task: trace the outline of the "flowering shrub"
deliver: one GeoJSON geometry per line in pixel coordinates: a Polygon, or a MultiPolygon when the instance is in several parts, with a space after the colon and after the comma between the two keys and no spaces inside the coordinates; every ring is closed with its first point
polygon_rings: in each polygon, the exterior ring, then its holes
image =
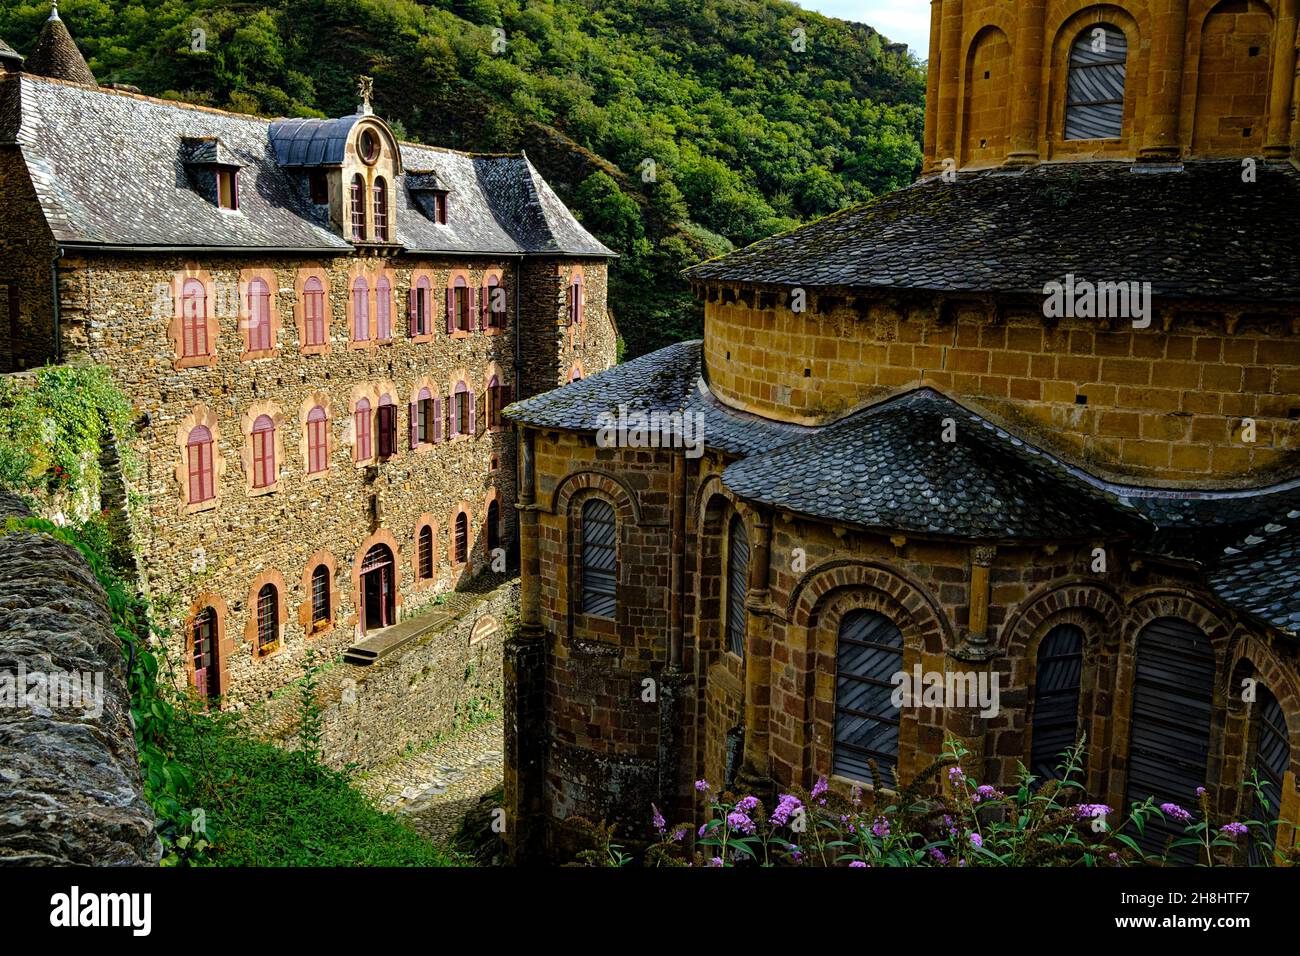
{"type": "MultiPolygon", "coordinates": [[[[898,794],[853,791],[847,799],[831,791],[824,777],[807,793],[782,793],[770,812],[755,795],[716,794],[707,780],[694,785],[707,807],[705,823],[668,826],[658,808],[652,808],[653,842],[645,852],[645,864],[655,866],[958,866],[1131,866],[1182,862],[1194,852],[1199,863],[1210,866],[1236,856],[1248,836],[1255,841],[1254,858],[1263,865],[1300,862],[1300,852],[1294,849],[1275,854],[1272,839],[1277,821],[1213,821],[1204,790],[1199,790],[1199,815],[1176,804],[1135,803],[1119,818],[1110,806],[1087,802],[1079,780],[1083,743],[1063,756],[1060,779],[1038,783],[1023,767],[1015,789],[1004,790],[971,779],[961,765],[968,752],[951,740],[942,756],[898,794]],[[1183,825],[1185,835],[1171,840],[1160,854],[1145,853],[1136,840],[1156,818],[1183,825]]],[[[633,859],[618,846],[615,851],[584,854],[587,865],[627,865],[633,859]]],[[[1245,784],[1263,809],[1268,810],[1262,785],[1256,778],[1245,784]]]]}

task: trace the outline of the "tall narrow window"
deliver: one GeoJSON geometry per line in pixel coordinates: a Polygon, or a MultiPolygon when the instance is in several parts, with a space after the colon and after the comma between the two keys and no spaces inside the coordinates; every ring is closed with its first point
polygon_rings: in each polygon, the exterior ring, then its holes
{"type": "Polygon", "coordinates": [[[494,275],[488,277],[484,290],[484,300],[482,307],[485,313],[485,326],[489,328],[500,328],[504,326],[505,306],[505,298],[498,277],[494,275]]]}
{"type": "MultiPolygon", "coordinates": [[[[1214,703],[1215,657],[1210,641],[1198,627],[1179,618],[1157,618],[1141,630],[1136,641],[1136,670],[1133,687],[1125,807],[1153,796],[1157,805],[1169,802],[1191,809],[1199,803],[1195,790],[1206,783],[1210,733],[1214,703]]],[[[1179,822],[1157,818],[1149,819],[1144,832],[1133,836],[1148,852],[1159,852],[1169,837],[1181,838],[1184,829],[1179,822]]]]}
{"type": "Polygon", "coordinates": [[[612,619],[616,616],[617,526],[614,509],[607,501],[592,498],[583,505],[581,513],[582,536],[581,549],[581,606],[583,614],[612,619]]]}
{"type": "Polygon", "coordinates": [[[461,511],[457,516],[454,523],[454,559],[457,564],[465,564],[468,559],[468,522],[467,515],[461,511]]]}
{"type": "Polygon", "coordinates": [[[581,275],[574,275],[569,292],[569,325],[579,324],[583,318],[585,303],[583,279],[581,275]]]}
{"type": "Polygon", "coordinates": [[[275,428],[271,418],[266,415],[261,415],[255,421],[252,432],[253,487],[258,488],[269,487],[275,483],[276,477],[275,442],[275,428]]]}
{"type": "Polygon", "coordinates": [[[198,694],[205,699],[215,697],[219,695],[218,633],[216,611],[211,607],[205,607],[194,619],[191,632],[193,662],[194,668],[194,686],[198,694]]]}
{"type": "Polygon", "coordinates": [[[389,395],[385,394],[381,397],[377,416],[378,438],[378,453],[381,458],[390,458],[397,452],[396,426],[396,407],[389,395]]]}
{"type": "Polygon", "coordinates": [[[500,547],[500,509],[498,501],[494,500],[489,503],[487,510],[486,528],[487,544],[489,552],[493,551],[500,547]]]}
{"type": "Polygon", "coordinates": [[[183,357],[194,357],[208,355],[208,347],[206,326],[207,312],[207,302],[206,291],[202,282],[196,279],[187,279],[183,285],[182,298],[182,321],[183,357]]]}
{"type": "Polygon", "coordinates": [[[352,291],[353,313],[353,341],[362,342],[370,340],[369,317],[369,287],[367,282],[363,277],[359,277],[354,281],[352,291]]]}
{"type": "Polygon", "coordinates": [[[234,210],[238,209],[238,192],[237,169],[220,169],[216,171],[218,204],[221,209],[234,210]]]}
{"type": "MultiPolygon", "coordinates": [[[[1285,713],[1277,699],[1269,689],[1257,684],[1256,700],[1251,711],[1257,722],[1254,770],[1263,789],[1262,794],[1266,806],[1261,807],[1252,789],[1247,791],[1251,794],[1250,805],[1244,815],[1270,824],[1280,817],[1284,780],[1291,763],[1290,742],[1285,713]]],[[[1250,862],[1254,866],[1266,865],[1267,846],[1255,831],[1251,831],[1250,862]]],[[[1270,828],[1272,833],[1271,843],[1276,843],[1276,828],[1270,828]]]]}
{"type": "Polygon", "coordinates": [[[388,213],[388,192],[386,182],[383,177],[377,177],[373,188],[374,218],[374,225],[376,241],[385,242],[389,241],[388,213]]]}
{"type": "Polygon", "coordinates": [[[743,657],[745,653],[746,635],[746,615],[745,604],[748,584],[750,549],[744,521],[739,515],[733,515],[728,529],[726,632],[728,648],[736,655],[743,657]]]}
{"type": "Polygon", "coordinates": [[[455,321],[455,330],[460,331],[470,332],[470,291],[464,279],[459,277],[455,281],[453,289],[453,298],[455,321]]]}
{"type": "Polygon", "coordinates": [[[832,769],[834,773],[878,787],[896,788],[894,769],[898,760],[899,710],[892,705],[893,677],[903,667],[903,637],[899,628],[888,618],[874,611],[856,610],[845,614],[840,625],[837,648],[836,707],[832,769]],[[880,770],[880,779],[874,779],[870,766],[873,759],[880,770]]]}
{"type": "Polygon", "coordinates": [[[307,420],[308,472],[313,474],[327,471],[329,466],[328,455],[328,422],[326,413],[322,407],[316,405],[310,412],[307,420]]]}
{"type": "Polygon", "coordinates": [[[249,283],[248,290],[248,318],[247,347],[250,352],[270,350],[272,346],[270,308],[270,291],[265,281],[259,278],[249,283]]]}
{"type": "Polygon", "coordinates": [[[321,564],[314,569],[311,580],[311,598],[312,628],[314,632],[329,626],[331,620],[330,593],[330,573],[327,565],[321,564]]]}
{"type": "Polygon", "coordinates": [[[436,403],[431,394],[429,389],[425,388],[419,392],[416,404],[417,422],[417,429],[416,440],[417,444],[427,444],[435,441],[434,430],[436,419],[436,403]]]}
{"type": "Polygon", "coordinates": [[[455,387],[453,393],[453,433],[457,435],[469,435],[473,434],[472,416],[473,412],[473,397],[464,382],[458,382],[455,387]]]}
{"type": "Polygon", "coordinates": [[[268,654],[277,649],[279,641],[279,596],[275,586],[268,583],[261,588],[258,594],[256,613],[257,617],[257,651],[260,656],[268,654]]]}
{"type": "Polygon", "coordinates": [[[431,287],[427,277],[421,277],[412,288],[411,293],[409,322],[410,326],[409,334],[413,337],[429,335],[431,329],[431,317],[430,313],[431,295],[431,287]]]}
{"type": "Polygon", "coordinates": [[[367,399],[363,398],[356,403],[354,411],[354,447],[355,461],[360,462],[369,461],[373,456],[371,438],[371,404],[367,399]]]}
{"type": "Polygon", "coordinates": [[[212,500],[215,496],[215,490],[212,434],[206,426],[198,426],[191,430],[187,439],[187,448],[188,504],[197,504],[212,500]]]}
{"type": "Polygon", "coordinates": [[[445,191],[433,191],[432,196],[434,211],[434,221],[438,224],[447,224],[448,220],[448,193],[445,191]]]}
{"type": "Polygon", "coordinates": [[[434,561],[433,556],[433,532],[430,526],[426,525],[420,528],[418,539],[418,572],[420,580],[431,580],[433,576],[434,561]]]}
{"type": "Polygon", "coordinates": [[[309,346],[324,345],[326,340],[325,306],[323,285],[317,277],[310,277],[304,285],[304,320],[305,344],[309,346]]]}
{"type": "Polygon", "coordinates": [[[1066,101],[1064,136],[1066,140],[1111,139],[1122,136],[1126,71],[1128,52],[1126,35],[1111,24],[1093,24],[1084,29],[1071,49],[1066,101]]]}
{"type": "Polygon", "coordinates": [[[1040,642],[1037,654],[1035,686],[1031,723],[1032,743],[1030,771],[1040,782],[1061,778],[1062,753],[1075,747],[1078,737],[1080,686],[1083,657],[1083,630],[1074,624],[1061,624],[1051,629],[1040,642]]]}
{"type": "Polygon", "coordinates": [[[365,206],[366,190],[364,181],[361,175],[357,173],[352,180],[350,195],[352,240],[357,241],[363,241],[365,237],[365,206]]]}
{"type": "Polygon", "coordinates": [[[377,339],[381,341],[387,341],[392,339],[392,324],[391,311],[392,301],[391,288],[387,278],[382,276],[377,280],[376,291],[376,311],[377,339]]]}

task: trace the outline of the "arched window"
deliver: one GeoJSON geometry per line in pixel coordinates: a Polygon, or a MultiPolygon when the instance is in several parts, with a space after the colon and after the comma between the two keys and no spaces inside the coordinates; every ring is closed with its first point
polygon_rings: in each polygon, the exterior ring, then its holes
{"type": "Polygon", "coordinates": [[[308,472],[313,474],[325,471],[329,468],[328,451],[328,423],[327,416],[323,408],[315,405],[309,413],[307,422],[308,462],[308,472]]]}
{"type": "Polygon", "coordinates": [[[474,417],[474,397],[464,382],[458,382],[453,390],[452,405],[453,420],[452,422],[453,434],[462,435],[473,435],[475,430],[474,417]]]}
{"type": "Polygon", "coordinates": [[[252,432],[253,487],[264,488],[273,485],[276,479],[275,438],[275,427],[271,417],[262,414],[255,421],[252,432]]]}
{"type": "Polygon", "coordinates": [[[356,403],[354,411],[354,447],[355,461],[360,462],[369,461],[373,456],[371,438],[371,405],[368,399],[362,398],[356,403]]]}
{"type": "Polygon", "coordinates": [[[438,441],[438,426],[437,403],[428,388],[422,388],[418,395],[412,411],[413,415],[414,432],[412,436],[412,448],[422,444],[429,444],[438,441]]]}
{"type": "Polygon", "coordinates": [[[351,185],[351,217],[352,239],[357,242],[365,239],[365,198],[366,190],[363,177],[359,173],[353,177],[351,185]]]}
{"type": "Polygon", "coordinates": [[[412,337],[428,335],[431,330],[431,286],[427,277],[421,277],[412,288],[409,313],[409,333],[412,337]]]}
{"type": "Polygon", "coordinates": [[[392,339],[392,326],[391,309],[392,301],[391,288],[387,278],[382,276],[377,280],[376,291],[376,307],[377,339],[381,341],[387,341],[392,339]]]}
{"type": "Polygon", "coordinates": [[[202,282],[191,278],[183,283],[182,298],[182,353],[184,357],[193,357],[208,355],[208,345],[206,329],[207,307],[206,291],[202,282]]]}
{"type": "MultiPolygon", "coordinates": [[[[1171,802],[1190,809],[1199,805],[1195,790],[1206,783],[1215,673],[1215,656],[1207,636],[1195,625],[1177,618],[1158,618],[1142,629],[1136,642],[1136,670],[1133,686],[1127,785],[1124,807],[1152,796],[1157,805],[1171,802]]],[[[1181,837],[1184,829],[1177,821],[1163,820],[1149,817],[1144,833],[1133,837],[1149,852],[1159,852],[1169,837],[1181,837]]]]}
{"type": "Polygon", "coordinates": [[[1064,138],[1068,140],[1112,139],[1122,136],[1127,56],[1127,38],[1121,30],[1110,24],[1095,24],[1085,27],[1071,48],[1066,99],[1064,138]]]}
{"type": "Polygon", "coordinates": [[[377,418],[378,434],[378,453],[381,458],[390,458],[397,452],[396,407],[390,395],[384,394],[380,399],[377,418]]]}
{"type": "Polygon", "coordinates": [[[500,328],[504,327],[505,307],[505,295],[497,293],[501,283],[497,276],[492,275],[487,278],[484,290],[484,301],[482,305],[485,315],[484,325],[489,328],[500,328]]]}
{"type": "Polygon", "coordinates": [[[486,390],[488,405],[488,428],[500,428],[502,424],[502,410],[510,401],[510,393],[509,386],[503,385],[495,375],[489,379],[486,390]]]}
{"type": "Polygon", "coordinates": [[[330,594],[330,575],[329,566],[320,563],[313,571],[311,579],[311,603],[312,625],[313,631],[317,631],[329,626],[331,619],[330,594]]]}
{"type": "Polygon", "coordinates": [[[1050,630],[1040,642],[1037,654],[1035,688],[1031,723],[1032,739],[1030,771],[1040,782],[1059,778],[1061,774],[1062,753],[1074,747],[1077,742],[1080,688],[1083,654],[1083,630],[1074,624],[1060,624],[1050,630]]]}
{"type": "Polygon", "coordinates": [[[353,339],[359,342],[368,341],[370,337],[368,300],[369,296],[369,287],[367,282],[363,277],[359,277],[354,281],[352,290],[353,312],[353,339]]]}
{"type": "Polygon", "coordinates": [[[261,657],[277,649],[279,641],[279,598],[277,588],[272,584],[268,583],[261,588],[258,594],[256,613],[257,617],[257,652],[261,657]]]}
{"type": "Polygon", "coordinates": [[[197,504],[212,500],[215,496],[215,476],[213,454],[213,440],[211,431],[206,426],[197,426],[190,431],[186,445],[188,488],[188,504],[197,504]]]}
{"type": "Polygon", "coordinates": [[[903,637],[900,629],[888,618],[874,611],[856,610],[845,614],[840,624],[837,649],[836,700],[833,764],[833,773],[880,787],[896,788],[895,772],[899,748],[899,710],[892,704],[893,676],[903,670],[903,637]],[[874,759],[881,773],[881,779],[873,779],[870,763],[874,759]]]}
{"type": "Polygon", "coordinates": [[[581,511],[582,540],[581,547],[581,607],[584,614],[611,619],[616,616],[617,580],[617,523],[613,507],[607,501],[592,498],[584,504],[581,511]]]}
{"type": "Polygon", "coordinates": [[[449,333],[458,331],[465,332],[470,331],[470,319],[471,313],[470,290],[464,278],[457,275],[448,291],[447,306],[447,324],[449,333]]]}
{"type": "Polygon", "coordinates": [[[248,290],[248,315],[247,348],[249,352],[270,350],[272,346],[270,308],[270,291],[265,281],[259,278],[249,283],[248,290]]]}
{"type": "Polygon", "coordinates": [[[745,655],[746,633],[746,614],[745,605],[748,581],[750,550],[744,520],[737,514],[732,517],[728,529],[726,629],[727,645],[732,652],[741,657],[745,655]]]}
{"type": "Polygon", "coordinates": [[[420,528],[418,536],[418,580],[431,580],[434,575],[434,553],[433,530],[428,524],[420,528]]]}
{"type": "Polygon", "coordinates": [[[465,564],[468,559],[468,521],[465,512],[460,512],[457,516],[454,523],[454,559],[456,564],[465,564]]]}
{"type": "Polygon", "coordinates": [[[583,377],[581,366],[576,363],[572,367],[569,376],[569,382],[571,383],[581,381],[583,377]]]}
{"type": "Polygon", "coordinates": [[[317,346],[325,344],[326,338],[325,307],[323,285],[317,277],[310,277],[304,285],[304,320],[305,344],[309,346],[317,346]]]}
{"type": "Polygon", "coordinates": [[[191,628],[192,656],[194,669],[193,682],[197,693],[204,698],[216,698],[219,694],[219,685],[218,622],[215,609],[209,606],[202,609],[195,617],[191,628]]]}
{"type": "Polygon", "coordinates": [[[498,502],[494,499],[489,504],[487,509],[486,528],[487,546],[489,553],[500,547],[500,508],[498,502]]]}
{"type": "Polygon", "coordinates": [[[568,295],[569,325],[579,324],[583,319],[585,298],[583,278],[581,274],[577,274],[572,279],[568,295]]]}
{"type": "Polygon", "coordinates": [[[388,192],[386,182],[383,177],[377,177],[373,188],[374,216],[374,225],[376,242],[385,242],[389,241],[388,216],[388,192]]]}
{"type": "MultiPolygon", "coordinates": [[[[1247,790],[1251,795],[1250,804],[1244,816],[1270,823],[1279,818],[1284,779],[1291,763],[1289,735],[1284,711],[1275,696],[1264,686],[1256,684],[1256,700],[1251,711],[1257,722],[1254,770],[1263,789],[1263,795],[1266,805],[1261,807],[1252,790],[1247,790]]],[[[1268,846],[1258,839],[1258,834],[1252,831],[1250,858],[1252,865],[1264,865],[1268,846]]],[[[1276,831],[1272,840],[1276,842],[1276,831]]]]}

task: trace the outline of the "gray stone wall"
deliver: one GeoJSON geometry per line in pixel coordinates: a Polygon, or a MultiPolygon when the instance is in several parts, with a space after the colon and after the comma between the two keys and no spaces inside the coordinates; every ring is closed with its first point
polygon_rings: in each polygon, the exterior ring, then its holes
{"type": "MultiPolygon", "coordinates": [[[[114,632],[104,593],[79,551],[38,533],[0,533],[0,681],[10,681],[8,694],[0,693],[0,865],[157,865],[161,855],[153,811],[144,800],[121,645],[114,632]],[[37,688],[54,673],[92,675],[91,707],[62,707],[37,688]],[[25,674],[23,701],[17,700],[18,674],[25,674]]],[[[0,520],[27,515],[26,507],[9,493],[0,491],[0,520]]]]}

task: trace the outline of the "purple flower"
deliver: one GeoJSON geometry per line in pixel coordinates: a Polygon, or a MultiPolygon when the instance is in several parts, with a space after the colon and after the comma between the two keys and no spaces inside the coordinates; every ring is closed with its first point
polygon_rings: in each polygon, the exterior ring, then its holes
{"type": "Polygon", "coordinates": [[[979,848],[983,847],[983,841],[981,835],[978,833],[972,832],[970,835],[970,841],[974,847],[979,848]]]}
{"type": "Polygon", "coordinates": [[[1165,803],[1160,805],[1161,812],[1174,819],[1182,822],[1186,822],[1192,819],[1192,814],[1180,806],[1173,803],[1165,803]]]}
{"type": "MultiPolygon", "coordinates": [[[[829,789],[827,778],[823,776],[818,779],[813,788],[810,795],[810,799],[816,800],[824,795],[829,789]]],[[[821,798],[820,803],[824,806],[825,800],[821,798]]]]}
{"type": "Polygon", "coordinates": [[[938,847],[930,849],[929,854],[935,861],[941,865],[945,865],[948,863],[948,859],[938,847]]]}
{"type": "Polygon", "coordinates": [[[1242,835],[1248,832],[1247,826],[1239,822],[1234,821],[1226,824],[1220,828],[1220,832],[1227,834],[1231,837],[1242,835]]]}
{"type": "Polygon", "coordinates": [[[871,827],[871,831],[876,837],[885,838],[890,835],[890,825],[888,820],[883,816],[878,816],[871,827]]]}
{"type": "Polygon", "coordinates": [[[695,781],[695,789],[699,792],[703,793],[707,792],[711,789],[707,780],[702,779],[695,781]]]}
{"type": "Polygon", "coordinates": [[[854,806],[859,806],[861,802],[861,798],[862,790],[860,786],[854,785],[851,791],[851,800],[854,806]]]}
{"type": "Polygon", "coordinates": [[[964,773],[960,766],[951,766],[948,771],[948,777],[951,783],[955,786],[959,785],[965,778],[964,773]]]}
{"type": "Polygon", "coordinates": [[[752,796],[746,796],[739,801],[736,808],[747,813],[757,807],[759,802],[757,798],[752,796]]]}
{"type": "Polygon", "coordinates": [[[699,829],[697,834],[699,838],[703,838],[706,834],[707,828],[707,824],[702,824],[699,829]]]}
{"type": "Polygon", "coordinates": [[[867,863],[863,861],[859,860],[854,860],[849,863],[849,868],[867,868],[867,863]]]}
{"type": "Polygon", "coordinates": [[[793,814],[802,808],[802,802],[796,797],[789,794],[782,794],[779,798],[778,806],[770,818],[770,822],[778,826],[785,826],[793,814]]]}
{"type": "Polygon", "coordinates": [[[651,805],[653,813],[652,820],[655,830],[661,834],[665,832],[666,826],[666,822],[653,802],[651,805]]]}
{"type": "Polygon", "coordinates": [[[981,799],[1002,799],[1005,795],[993,786],[987,785],[981,785],[977,788],[973,797],[973,802],[980,802],[981,799]]]}
{"type": "Polygon", "coordinates": [[[1106,816],[1113,812],[1109,806],[1101,804],[1080,804],[1075,808],[1077,816],[1081,819],[1093,819],[1106,816]]]}
{"type": "Polygon", "coordinates": [[[672,836],[673,840],[677,842],[681,842],[686,834],[686,829],[679,829],[674,832],[672,836]]]}
{"type": "Polygon", "coordinates": [[[790,852],[790,857],[793,862],[798,863],[802,862],[802,852],[796,848],[790,852]]]}
{"type": "Polygon", "coordinates": [[[1197,798],[1203,797],[1206,793],[1206,788],[1202,787],[1197,787],[1195,791],[1197,798]]]}
{"type": "Polygon", "coordinates": [[[754,832],[755,826],[750,817],[744,812],[740,810],[735,810],[727,816],[727,823],[729,827],[745,834],[750,834],[754,832]]]}
{"type": "Polygon", "coordinates": [[[721,867],[725,865],[721,857],[714,857],[710,859],[710,860],[708,865],[712,867],[721,867]]]}

